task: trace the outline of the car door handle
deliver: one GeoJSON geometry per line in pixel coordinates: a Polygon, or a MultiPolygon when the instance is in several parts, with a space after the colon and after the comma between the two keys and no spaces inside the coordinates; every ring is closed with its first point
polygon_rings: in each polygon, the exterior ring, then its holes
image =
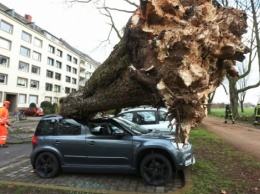
{"type": "Polygon", "coordinates": [[[59,145],[60,143],[60,141],[55,141],[55,145],[59,145]]]}
{"type": "Polygon", "coordinates": [[[94,141],[90,141],[89,144],[90,145],[95,145],[95,142],[94,141]]]}

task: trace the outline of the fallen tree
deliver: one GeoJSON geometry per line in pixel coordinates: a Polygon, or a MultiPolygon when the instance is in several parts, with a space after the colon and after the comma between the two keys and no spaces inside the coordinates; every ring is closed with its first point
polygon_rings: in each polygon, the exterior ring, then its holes
{"type": "Polygon", "coordinates": [[[144,105],[151,105],[156,107],[165,106],[169,111],[170,118],[176,118],[183,143],[187,143],[189,131],[195,126],[207,115],[205,111],[209,93],[214,91],[220,84],[226,73],[233,77],[239,77],[235,69],[235,61],[243,61],[245,53],[249,52],[248,48],[241,43],[242,35],[247,31],[246,12],[232,8],[220,6],[216,1],[206,0],[141,0],[139,6],[126,25],[123,39],[115,46],[113,51],[103,64],[98,68],[87,82],[84,87],[66,97],[61,103],[61,115],[79,119],[88,119],[94,116],[99,111],[144,105]]]}

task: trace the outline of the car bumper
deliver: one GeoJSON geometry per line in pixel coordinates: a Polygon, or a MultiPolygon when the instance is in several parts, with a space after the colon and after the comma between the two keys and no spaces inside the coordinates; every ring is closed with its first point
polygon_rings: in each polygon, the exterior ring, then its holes
{"type": "Polygon", "coordinates": [[[177,144],[173,142],[173,144],[175,148],[177,151],[176,164],[176,168],[178,169],[182,169],[188,166],[195,164],[196,161],[194,156],[193,147],[192,145],[188,143],[187,145],[183,145],[182,143],[178,143],[178,146],[177,144]]]}

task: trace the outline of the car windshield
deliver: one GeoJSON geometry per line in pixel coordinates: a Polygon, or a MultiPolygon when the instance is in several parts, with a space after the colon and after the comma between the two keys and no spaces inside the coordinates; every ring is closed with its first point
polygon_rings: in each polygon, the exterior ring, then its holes
{"type": "Polygon", "coordinates": [[[141,126],[125,119],[121,117],[116,118],[114,119],[124,127],[129,130],[135,133],[136,134],[143,134],[147,133],[147,130],[141,126]]]}

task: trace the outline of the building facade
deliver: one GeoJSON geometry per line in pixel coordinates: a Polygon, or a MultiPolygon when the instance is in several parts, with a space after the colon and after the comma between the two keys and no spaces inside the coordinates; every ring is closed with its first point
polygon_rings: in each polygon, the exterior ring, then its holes
{"type": "Polygon", "coordinates": [[[35,103],[39,108],[42,101],[48,101],[52,103],[59,103],[59,99],[66,96],[82,87],[95,70],[100,64],[82,52],[76,49],[64,40],[60,39],[43,29],[33,23],[30,15],[22,16],[16,13],[14,9],[10,9],[0,3],[0,106],[3,106],[3,101],[7,100],[11,101],[10,112],[15,112],[29,107],[30,103],[35,103]]]}

